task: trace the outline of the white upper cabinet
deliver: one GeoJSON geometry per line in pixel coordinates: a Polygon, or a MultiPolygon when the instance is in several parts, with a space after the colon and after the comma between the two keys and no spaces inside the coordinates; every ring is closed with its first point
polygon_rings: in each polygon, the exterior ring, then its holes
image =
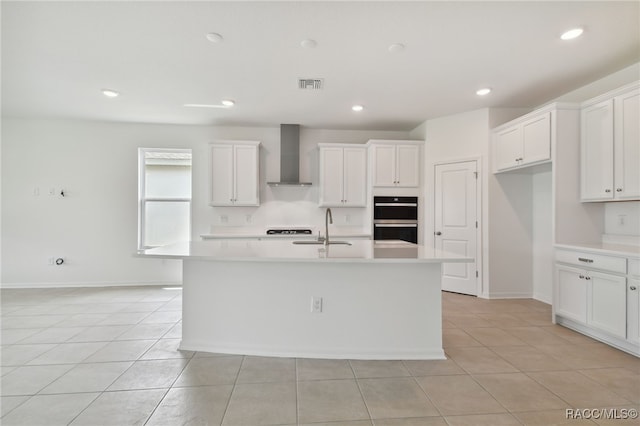
{"type": "Polygon", "coordinates": [[[407,141],[396,142],[392,141],[370,141],[372,153],[372,161],[373,187],[418,187],[420,183],[420,148],[417,142],[411,143],[407,141]]]}
{"type": "Polygon", "coordinates": [[[537,164],[551,160],[551,112],[546,110],[541,112],[534,112],[496,128],[493,133],[494,172],[508,170],[537,164]]]}
{"type": "Polygon", "coordinates": [[[210,206],[259,206],[259,142],[251,141],[229,141],[210,144],[210,206]]]}
{"type": "Polygon", "coordinates": [[[319,203],[321,207],[365,207],[367,199],[366,177],[367,173],[367,151],[365,146],[361,145],[337,144],[319,144],[320,196],[319,203]]]}
{"type": "Polygon", "coordinates": [[[581,197],[583,201],[592,200],[613,199],[613,100],[610,99],[585,108],[581,111],[581,197]]]}
{"type": "Polygon", "coordinates": [[[640,200],[640,90],[636,87],[616,96],[604,95],[593,101],[586,102],[581,112],[581,201],[640,200]]]}
{"type": "Polygon", "coordinates": [[[621,200],[640,199],[640,88],[623,95],[614,98],[614,174],[615,198],[621,200]]]}

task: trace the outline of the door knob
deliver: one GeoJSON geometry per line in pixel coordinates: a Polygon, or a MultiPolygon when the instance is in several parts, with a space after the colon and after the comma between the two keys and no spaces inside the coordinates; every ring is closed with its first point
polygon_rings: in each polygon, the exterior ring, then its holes
{"type": "Polygon", "coordinates": [[[440,236],[442,233],[440,231],[438,231],[434,233],[436,234],[434,235],[440,236]]]}

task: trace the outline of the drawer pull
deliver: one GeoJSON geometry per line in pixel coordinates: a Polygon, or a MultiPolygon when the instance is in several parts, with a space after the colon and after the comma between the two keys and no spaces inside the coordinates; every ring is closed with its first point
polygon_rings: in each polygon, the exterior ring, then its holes
{"type": "Polygon", "coordinates": [[[580,280],[581,279],[584,279],[586,277],[583,275],[579,275],[580,280]]]}
{"type": "Polygon", "coordinates": [[[591,277],[590,276],[586,276],[585,279],[587,280],[591,280],[591,277]]]}
{"type": "Polygon", "coordinates": [[[593,259],[591,259],[579,257],[578,260],[582,262],[591,263],[593,263],[593,259]]]}
{"type": "Polygon", "coordinates": [[[636,286],[630,286],[630,290],[634,291],[638,288],[636,286]]]}

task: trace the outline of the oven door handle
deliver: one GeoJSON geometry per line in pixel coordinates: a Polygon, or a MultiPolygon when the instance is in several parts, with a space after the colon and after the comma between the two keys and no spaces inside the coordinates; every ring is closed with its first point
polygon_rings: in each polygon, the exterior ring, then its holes
{"type": "Polygon", "coordinates": [[[374,227],[390,227],[388,228],[394,227],[409,228],[413,228],[413,227],[417,228],[418,225],[414,223],[413,224],[409,223],[405,224],[380,224],[376,223],[375,225],[374,223],[374,227]]]}
{"type": "Polygon", "coordinates": [[[416,203],[374,203],[375,208],[376,207],[416,207],[419,205],[416,203]]]}

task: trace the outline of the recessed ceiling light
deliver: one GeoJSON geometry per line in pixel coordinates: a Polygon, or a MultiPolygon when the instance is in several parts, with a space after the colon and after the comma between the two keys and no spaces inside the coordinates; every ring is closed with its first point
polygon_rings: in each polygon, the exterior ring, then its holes
{"type": "Polygon", "coordinates": [[[401,43],[393,43],[395,44],[391,44],[388,48],[388,51],[392,53],[397,53],[402,51],[405,49],[405,45],[401,43]]]}
{"type": "Polygon", "coordinates": [[[307,48],[313,48],[317,47],[317,43],[315,40],[311,39],[304,39],[300,44],[302,47],[307,48]]]}
{"type": "Polygon", "coordinates": [[[112,98],[118,97],[119,96],[119,92],[109,89],[103,89],[102,92],[105,96],[112,98]]]}
{"type": "Polygon", "coordinates": [[[221,102],[223,106],[230,107],[235,105],[235,101],[230,99],[223,99],[221,102]]]}
{"type": "Polygon", "coordinates": [[[582,34],[584,30],[581,28],[574,28],[563,33],[560,38],[563,40],[569,40],[574,39],[578,37],[582,34]]]}
{"type": "Polygon", "coordinates": [[[211,32],[213,33],[207,33],[206,37],[210,42],[217,43],[223,42],[224,40],[223,36],[218,33],[211,32]]]}
{"type": "Polygon", "coordinates": [[[484,96],[490,93],[491,91],[491,89],[489,88],[483,88],[476,91],[476,94],[480,96],[484,96]]]}
{"type": "Polygon", "coordinates": [[[362,111],[364,108],[364,106],[360,105],[354,105],[353,107],[352,105],[352,110],[358,112],[362,111]]]}

